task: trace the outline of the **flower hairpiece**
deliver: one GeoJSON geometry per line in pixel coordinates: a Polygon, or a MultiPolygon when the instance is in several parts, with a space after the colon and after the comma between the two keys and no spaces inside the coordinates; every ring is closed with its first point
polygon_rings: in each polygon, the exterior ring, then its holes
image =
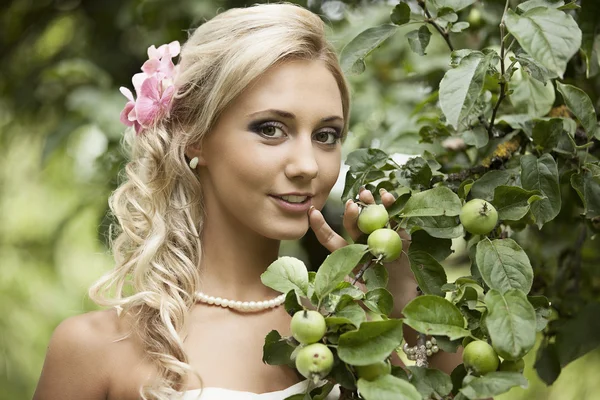
{"type": "Polygon", "coordinates": [[[135,74],[131,79],[137,96],[136,100],[131,91],[125,87],[120,87],[120,91],[128,100],[120,115],[121,122],[128,126],[133,126],[138,135],[161,119],[169,117],[172,100],[175,93],[175,87],[174,82],[178,72],[178,66],[174,65],[172,58],[179,55],[181,46],[177,40],[157,48],[153,45],[148,48],[148,59],[141,68],[143,72],[135,74]]]}

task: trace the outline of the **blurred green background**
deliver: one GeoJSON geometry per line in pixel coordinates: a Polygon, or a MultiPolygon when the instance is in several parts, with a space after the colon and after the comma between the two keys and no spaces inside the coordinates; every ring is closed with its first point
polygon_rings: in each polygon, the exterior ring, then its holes
{"type": "MultiPolygon", "coordinates": [[[[108,196],[117,184],[117,173],[125,160],[118,146],[123,130],[118,116],[126,100],[118,91],[119,86],[131,87],[131,76],[138,71],[146,56],[146,47],[176,40],[185,41],[187,32],[224,9],[256,3],[234,0],[15,0],[1,3],[0,15],[0,400],[30,399],[33,395],[51,333],[59,322],[69,316],[96,309],[86,295],[88,286],[113,264],[105,242],[109,222],[106,217],[108,196]]],[[[345,154],[360,146],[378,147],[399,155],[420,153],[424,149],[436,152],[435,145],[418,143],[417,122],[411,114],[417,104],[429,96],[433,82],[438,82],[448,66],[448,51],[441,39],[434,35],[426,57],[420,57],[410,52],[404,36],[408,26],[369,59],[366,74],[351,78],[353,101],[351,134],[344,146],[345,154]]],[[[535,356],[534,351],[529,355],[526,374],[530,381],[530,389],[515,389],[501,399],[600,399],[600,381],[596,379],[600,361],[600,349],[569,365],[551,388],[545,387],[531,369],[535,356]]],[[[328,24],[330,38],[339,49],[363,29],[387,22],[392,4],[379,1],[301,1],[297,2],[322,15],[328,24]]],[[[464,47],[479,48],[484,45],[494,45],[492,33],[497,26],[502,0],[476,4],[488,29],[480,29],[464,36],[464,47]]],[[[314,263],[326,254],[310,236],[302,241],[284,244],[282,251],[314,263]]],[[[326,215],[334,226],[340,226],[342,180],[333,191],[326,215]]],[[[462,276],[465,260],[461,242],[456,241],[456,254],[447,266],[450,277],[462,276]]]]}

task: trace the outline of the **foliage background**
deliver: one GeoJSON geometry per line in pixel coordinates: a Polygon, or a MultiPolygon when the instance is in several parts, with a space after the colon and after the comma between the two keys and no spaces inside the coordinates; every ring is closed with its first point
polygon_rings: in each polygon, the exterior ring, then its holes
{"type": "MultiPolygon", "coordinates": [[[[117,90],[119,86],[131,86],[130,80],[145,58],[148,45],[186,39],[186,30],[198,26],[221,10],[256,3],[239,0],[102,0],[14,0],[2,3],[0,10],[0,316],[0,400],[31,398],[41,369],[49,338],[56,325],[66,317],[96,308],[86,297],[87,288],[100,274],[111,267],[112,259],[105,246],[107,197],[117,184],[117,173],[124,160],[118,146],[123,129],[118,117],[125,100],[117,90]]],[[[404,36],[413,27],[404,27],[367,61],[367,72],[351,79],[353,98],[351,134],[344,146],[345,154],[358,147],[373,146],[397,154],[400,161],[425,149],[436,152],[435,145],[419,143],[417,120],[412,114],[416,105],[428,97],[448,67],[448,51],[444,42],[434,34],[426,56],[420,57],[410,51],[404,36]]],[[[600,350],[596,350],[566,367],[557,382],[550,388],[541,383],[531,368],[536,352],[528,355],[526,376],[531,380],[529,390],[515,389],[501,399],[600,399],[600,384],[594,372],[600,365],[600,350]]],[[[364,28],[387,22],[393,2],[357,1],[301,1],[297,2],[319,13],[329,22],[331,39],[339,49],[364,28]]],[[[482,16],[481,27],[463,36],[463,47],[493,46],[504,1],[491,0],[475,4],[482,16]]],[[[318,265],[325,253],[308,234],[305,239],[296,243],[286,243],[282,251],[318,265]]],[[[463,275],[465,262],[464,243],[455,241],[456,254],[447,266],[450,278],[463,275]]],[[[341,181],[332,194],[326,214],[333,225],[340,226],[341,181]]],[[[600,81],[596,78],[579,83],[598,106],[600,81]]]]}

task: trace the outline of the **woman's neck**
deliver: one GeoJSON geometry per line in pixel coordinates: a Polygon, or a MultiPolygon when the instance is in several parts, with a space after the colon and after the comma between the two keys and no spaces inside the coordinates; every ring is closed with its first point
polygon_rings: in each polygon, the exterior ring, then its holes
{"type": "Polygon", "coordinates": [[[280,245],[280,241],[264,237],[249,229],[234,223],[216,222],[217,218],[207,218],[204,225],[202,235],[202,258],[200,270],[201,284],[200,290],[209,295],[233,300],[246,301],[255,301],[273,298],[281,294],[261,284],[260,276],[272,262],[277,259],[280,245]]]}

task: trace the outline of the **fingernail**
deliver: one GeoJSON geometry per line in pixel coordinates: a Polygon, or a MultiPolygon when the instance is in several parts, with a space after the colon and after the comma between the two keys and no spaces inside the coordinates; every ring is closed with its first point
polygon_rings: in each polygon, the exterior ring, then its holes
{"type": "Polygon", "coordinates": [[[387,192],[386,189],[382,188],[379,189],[379,194],[382,195],[387,192]]]}
{"type": "Polygon", "coordinates": [[[311,205],[308,211],[308,212],[309,217],[311,213],[315,208],[315,207],[311,205]]]}
{"type": "Polygon", "coordinates": [[[352,199],[348,199],[345,204],[345,208],[348,208],[349,205],[352,201],[352,199]]]}
{"type": "Polygon", "coordinates": [[[359,190],[359,194],[360,193],[366,189],[364,185],[362,186],[360,186],[358,192],[359,190]]]}

